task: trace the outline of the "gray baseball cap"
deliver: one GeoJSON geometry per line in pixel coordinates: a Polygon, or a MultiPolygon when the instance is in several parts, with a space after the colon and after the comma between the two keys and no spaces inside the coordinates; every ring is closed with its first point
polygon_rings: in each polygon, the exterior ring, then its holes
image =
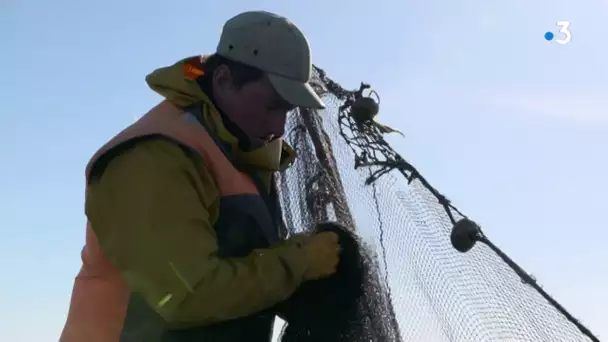
{"type": "Polygon", "coordinates": [[[294,106],[308,108],[325,108],[325,104],[309,83],[312,73],[311,52],[307,39],[298,27],[284,17],[266,11],[251,11],[239,14],[227,21],[224,25],[216,53],[224,57],[262,70],[267,73],[270,80],[276,91],[288,102],[294,106]]]}

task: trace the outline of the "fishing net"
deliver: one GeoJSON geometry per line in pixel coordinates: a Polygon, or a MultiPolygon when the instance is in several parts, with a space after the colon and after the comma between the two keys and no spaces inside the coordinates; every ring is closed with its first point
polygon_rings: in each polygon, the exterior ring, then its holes
{"type": "Polygon", "coordinates": [[[422,177],[413,166],[398,155],[383,139],[384,128],[370,123],[364,123],[350,115],[353,105],[368,86],[364,85],[353,91],[346,90],[327,77],[324,71],[315,67],[313,85],[328,107],[321,111],[296,110],[289,118],[286,140],[297,149],[298,159],[293,166],[280,174],[277,181],[285,225],[283,234],[290,235],[311,228],[318,222],[332,220],[353,228],[374,253],[370,262],[376,278],[366,283],[368,300],[364,309],[369,311],[364,323],[367,334],[365,341],[388,341],[412,341],[438,342],[447,341],[597,341],[595,337],[538,287],[532,279],[490,242],[478,227],[471,232],[472,223],[422,177]],[[458,232],[452,228],[464,224],[470,230],[460,231],[460,237],[477,244],[460,247],[465,253],[457,250],[458,232]]]}
{"type": "Polygon", "coordinates": [[[290,298],[281,304],[278,311],[288,323],[281,335],[280,342],[352,342],[387,341],[398,339],[397,323],[391,315],[376,316],[391,308],[385,306],[381,310],[375,306],[388,304],[386,296],[377,296],[373,291],[380,286],[375,265],[367,247],[351,228],[331,222],[318,224],[311,230],[315,233],[332,231],[338,235],[341,248],[341,258],[336,271],[332,276],[312,281],[304,282],[290,298]],[[383,316],[387,316],[389,325],[384,323],[383,316]]]}

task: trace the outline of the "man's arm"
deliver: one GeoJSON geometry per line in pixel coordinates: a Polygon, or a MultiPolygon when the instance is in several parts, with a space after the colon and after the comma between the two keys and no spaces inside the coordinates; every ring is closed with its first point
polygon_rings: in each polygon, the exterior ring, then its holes
{"type": "Polygon", "coordinates": [[[111,160],[102,175],[88,187],[86,212],[102,248],[111,261],[122,273],[131,290],[142,295],[153,308],[169,322],[187,326],[204,325],[248,315],[269,307],[289,297],[301,282],[306,269],[304,250],[294,244],[283,244],[270,249],[257,250],[245,258],[224,259],[217,257],[216,235],[209,221],[209,212],[217,205],[218,195],[214,181],[201,162],[199,164],[177,145],[168,141],[156,139],[140,142],[134,147],[111,160]]]}

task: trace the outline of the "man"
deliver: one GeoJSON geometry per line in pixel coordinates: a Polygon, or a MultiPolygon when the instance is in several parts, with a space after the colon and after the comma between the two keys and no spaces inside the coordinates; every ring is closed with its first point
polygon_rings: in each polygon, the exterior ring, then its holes
{"type": "Polygon", "coordinates": [[[100,149],[87,166],[86,212],[88,219],[86,243],[82,253],[83,266],[75,282],[69,313],[61,342],[200,341],[270,341],[275,305],[287,299],[302,282],[329,276],[335,272],[339,252],[338,237],[333,233],[299,236],[281,242],[279,234],[280,216],[272,175],[291,164],[295,157],[293,149],[281,140],[288,111],[296,107],[323,108],[324,104],[308,84],[311,74],[311,60],[308,42],[300,30],[285,18],[266,12],[245,12],[231,19],[225,24],[216,53],[208,57],[187,58],[170,67],[158,69],[147,77],[148,85],[166,99],[100,149]]]}

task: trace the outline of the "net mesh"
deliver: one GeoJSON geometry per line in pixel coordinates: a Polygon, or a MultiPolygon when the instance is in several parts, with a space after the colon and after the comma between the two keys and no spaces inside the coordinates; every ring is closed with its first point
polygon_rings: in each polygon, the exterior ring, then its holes
{"type": "MultiPolygon", "coordinates": [[[[487,244],[477,243],[468,253],[460,253],[451,245],[450,236],[454,222],[465,217],[442,196],[408,163],[385,142],[379,129],[372,125],[363,126],[349,114],[350,105],[359,97],[365,86],[356,91],[347,91],[326,76],[324,71],[315,67],[312,84],[325,101],[327,109],[316,112],[297,110],[289,116],[286,139],[298,152],[298,160],[277,178],[286,235],[298,233],[320,221],[333,220],[354,228],[359,236],[370,245],[374,253],[374,266],[378,278],[367,285],[372,299],[366,309],[370,311],[368,329],[382,330],[393,341],[587,341],[596,339],[588,336],[517,273],[487,244]]],[[[366,341],[380,341],[372,336],[366,336],[366,341]]]]}

